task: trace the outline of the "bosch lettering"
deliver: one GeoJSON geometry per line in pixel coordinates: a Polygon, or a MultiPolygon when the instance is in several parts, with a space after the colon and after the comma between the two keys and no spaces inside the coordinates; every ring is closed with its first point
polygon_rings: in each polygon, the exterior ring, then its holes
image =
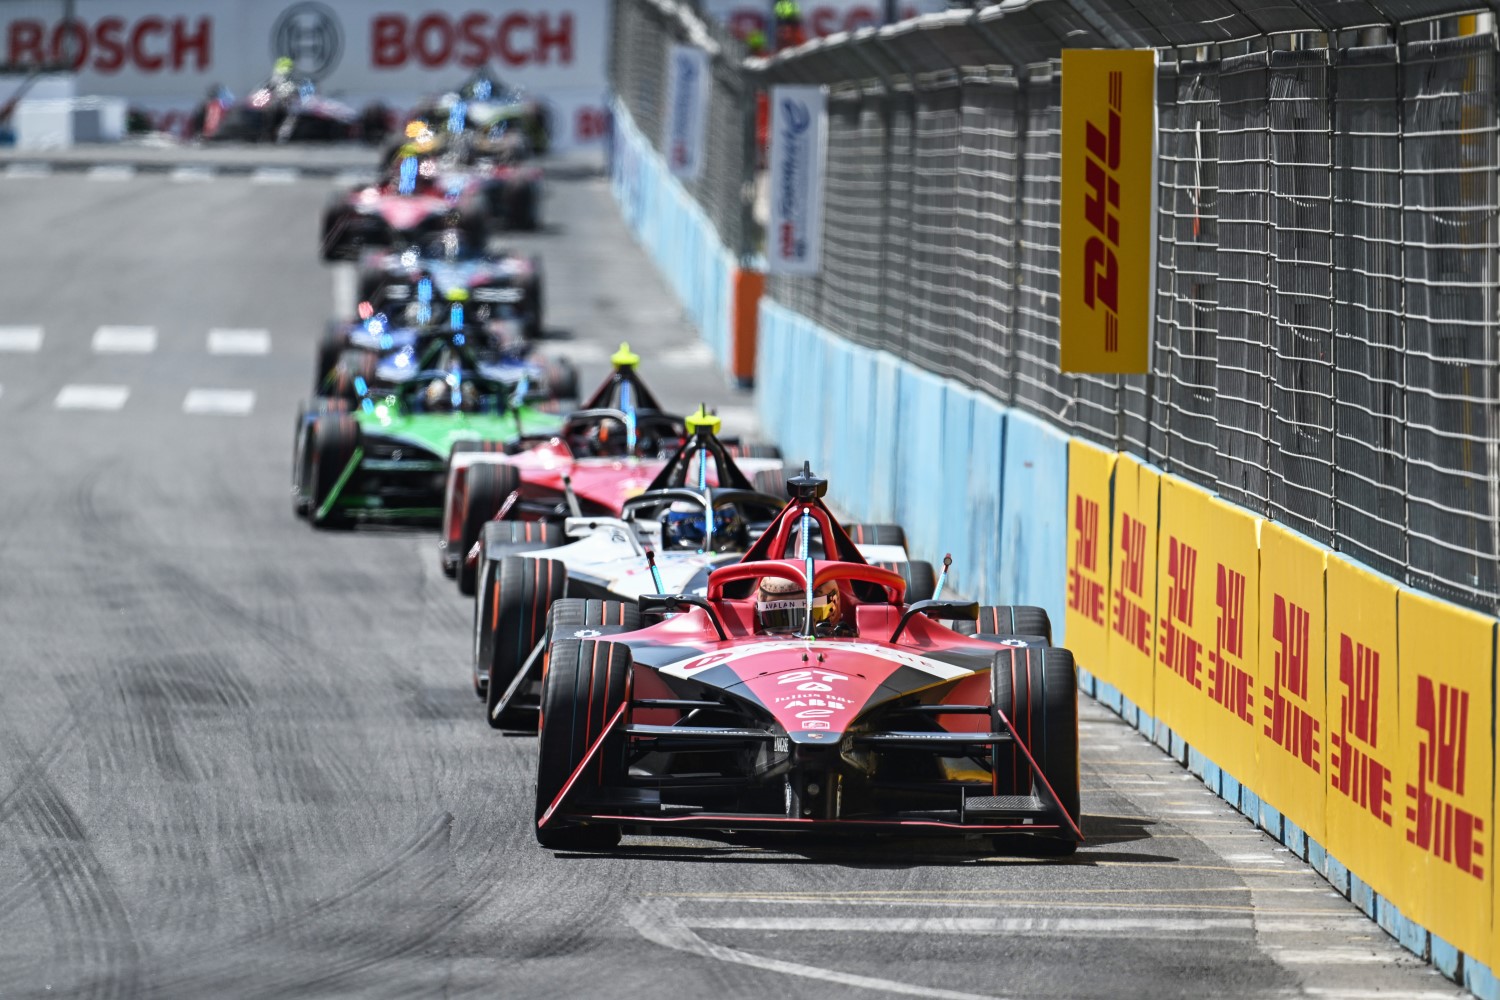
{"type": "Polygon", "coordinates": [[[1338,678],[1344,690],[1340,700],[1339,727],[1330,737],[1330,786],[1387,826],[1392,826],[1392,770],[1377,759],[1379,730],[1380,656],[1378,651],[1354,641],[1346,634],[1341,634],[1338,678]]]}
{"type": "Polygon", "coordinates": [[[1161,645],[1159,661],[1194,687],[1201,689],[1200,663],[1201,645],[1189,632],[1192,626],[1197,553],[1195,549],[1173,538],[1169,538],[1168,574],[1169,578],[1167,613],[1160,623],[1161,645]]]}
{"type": "Polygon", "coordinates": [[[1310,613],[1277,593],[1273,599],[1272,637],[1278,646],[1274,654],[1274,682],[1263,687],[1266,704],[1263,709],[1265,735],[1316,773],[1320,772],[1320,721],[1304,707],[1307,703],[1310,671],[1310,613]]]}
{"type": "Polygon", "coordinates": [[[1484,819],[1463,808],[1456,800],[1465,795],[1466,761],[1470,692],[1420,675],[1417,679],[1416,723],[1419,734],[1418,782],[1407,786],[1407,841],[1475,878],[1483,879],[1484,819]]]}
{"type": "Polygon", "coordinates": [[[1115,591],[1113,622],[1114,631],[1144,655],[1150,655],[1150,632],[1151,616],[1144,606],[1145,567],[1146,561],[1146,524],[1128,514],[1122,514],[1120,537],[1120,585],[1115,591]]]}
{"type": "Polygon", "coordinates": [[[1099,502],[1077,495],[1074,506],[1074,524],[1075,538],[1073,567],[1069,570],[1068,587],[1068,607],[1099,625],[1104,625],[1105,589],[1104,584],[1093,578],[1098,566],[1099,502]]]}
{"type": "Polygon", "coordinates": [[[211,64],[213,17],[206,16],[196,18],[147,16],[132,22],[117,16],[107,16],[92,22],[80,19],[49,24],[29,18],[10,21],[6,38],[6,54],[10,65],[65,64],[74,71],[87,70],[110,75],[129,68],[147,73],[207,70],[211,64]]]}
{"type": "Polygon", "coordinates": [[[1209,695],[1212,700],[1242,721],[1253,726],[1253,679],[1242,666],[1244,659],[1244,616],[1246,577],[1220,563],[1217,568],[1216,601],[1218,612],[1215,650],[1208,655],[1211,666],[1209,695]]]}
{"type": "Polygon", "coordinates": [[[1119,70],[1109,73],[1109,113],[1106,127],[1101,129],[1091,121],[1086,122],[1086,146],[1085,182],[1091,190],[1085,201],[1085,217],[1094,231],[1084,246],[1084,300],[1090,309],[1104,308],[1104,348],[1107,353],[1118,352],[1119,300],[1119,264],[1114,250],[1120,246],[1119,211],[1121,205],[1120,186],[1116,173],[1119,169],[1121,157],[1121,114],[1123,110],[1123,75],[1119,70]]]}
{"type": "Polygon", "coordinates": [[[399,69],[413,61],[427,69],[456,65],[467,68],[481,68],[493,59],[510,68],[537,65],[572,65],[574,58],[574,19],[572,13],[549,14],[513,12],[499,17],[474,10],[455,19],[442,12],[429,12],[414,18],[395,13],[378,14],[371,19],[371,58],[374,69],[399,69]]]}

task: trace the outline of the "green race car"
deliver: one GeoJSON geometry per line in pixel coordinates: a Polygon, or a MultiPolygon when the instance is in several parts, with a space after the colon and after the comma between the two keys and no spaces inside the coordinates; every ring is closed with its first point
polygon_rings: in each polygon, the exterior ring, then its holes
{"type": "Polygon", "coordinates": [[[344,527],[363,521],[440,522],[450,455],[466,450],[501,451],[522,438],[555,433],[563,426],[559,416],[516,400],[514,387],[456,367],[425,370],[393,387],[373,386],[357,378],[348,397],[320,397],[298,415],[294,448],[293,510],[317,527],[344,527]]]}

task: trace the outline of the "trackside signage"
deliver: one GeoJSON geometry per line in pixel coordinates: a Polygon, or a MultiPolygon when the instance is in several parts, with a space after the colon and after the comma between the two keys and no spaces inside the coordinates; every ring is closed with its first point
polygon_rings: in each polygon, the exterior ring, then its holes
{"type": "Polygon", "coordinates": [[[770,222],[766,250],[768,274],[815,275],[820,268],[823,181],[826,134],[826,95],[819,86],[776,86],[771,89],[771,148],[770,222]]]}
{"type": "Polygon", "coordinates": [[[683,180],[695,180],[701,173],[704,155],[706,119],[708,108],[710,62],[705,50],[690,45],[674,44],[668,53],[668,104],[665,125],[667,132],[664,145],[670,173],[683,180]]]}
{"type": "Polygon", "coordinates": [[[1064,50],[1062,55],[1061,282],[1061,369],[1070,372],[1145,374],[1148,369],[1151,325],[1153,184],[1155,129],[1155,52],[1151,50],[1064,50]]]}

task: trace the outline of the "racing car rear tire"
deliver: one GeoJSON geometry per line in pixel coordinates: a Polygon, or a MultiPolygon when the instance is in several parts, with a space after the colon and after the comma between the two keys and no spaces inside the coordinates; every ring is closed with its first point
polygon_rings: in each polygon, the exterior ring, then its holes
{"type": "Polygon", "coordinates": [[[786,487],[786,479],[795,474],[786,470],[759,470],[752,475],[752,484],[756,491],[781,500],[789,499],[789,494],[786,487]]]}
{"type": "Polygon", "coordinates": [[[455,573],[459,592],[470,597],[476,592],[477,566],[471,567],[467,558],[469,551],[478,540],[485,524],[493,519],[512,492],[520,489],[521,479],[519,471],[511,465],[491,463],[479,463],[470,466],[466,475],[464,493],[460,502],[459,521],[458,560],[455,573]]]}
{"type": "Polygon", "coordinates": [[[925,561],[907,561],[903,562],[875,562],[876,566],[888,569],[900,574],[906,580],[906,601],[908,605],[917,601],[931,598],[936,588],[936,574],[932,565],[925,561]]]}
{"type": "MultiPolygon", "coordinates": [[[[1025,743],[1068,816],[1077,825],[1080,814],[1080,792],[1076,672],[1071,651],[1056,647],[1017,647],[995,653],[991,667],[993,727],[1000,727],[999,712],[1005,712],[1018,739],[1025,743]]],[[[999,794],[1026,795],[1032,790],[1032,773],[1025,756],[1013,743],[995,747],[992,762],[999,794]]],[[[1077,842],[1069,835],[1039,841],[1036,845],[1044,854],[1072,854],[1077,842]]],[[[1007,848],[1015,842],[1006,840],[1007,848]]]]}
{"type": "Polygon", "coordinates": [[[565,593],[567,573],[564,563],[554,560],[507,556],[497,562],[487,561],[481,567],[482,576],[476,602],[475,627],[475,688],[485,687],[486,719],[493,729],[515,729],[523,714],[508,706],[504,712],[497,712],[507,691],[530,660],[527,684],[542,673],[542,656],[532,657],[533,650],[545,639],[548,609],[565,593]]]}
{"type": "Polygon", "coordinates": [[[564,598],[554,603],[548,614],[547,636],[550,644],[566,639],[592,639],[635,631],[641,627],[641,619],[638,605],[628,602],[596,599],[564,598]]]}
{"type": "Polygon", "coordinates": [[[544,302],[540,259],[532,257],[532,263],[534,278],[530,288],[528,317],[523,335],[529,340],[539,339],[545,334],[544,302]]]}
{"type": "Polygon", "coordinates": [[[343,352],[349,345],[349,337],[342,323],[331,319],[326,325],[317,349],[313,390],[314,396],[321,392],[325,382],[338,362],[343,352]]]}
{"type": "Polygon", "coordinates": [[[359,441],[358,426],[353,417],[342,413],[329,413],[316,420],[310,427],[308,449],[310,453],[308,480],[310,487],[308,502],[308,518],[315,527],[340,527],[348,522],[347,517],[332,509],[320,516],[320,512],[328,501],[358,447],[359,441]]]}
{"type": "Polygon", "coordinates": [[[579,375],[576,367],[571,360],[564,358],[556,358],[547,362],[547,390],[550,397],[556,400],[578,401],[579,397],[579,375]]]}
{"type": "Polygon", "coordinates": [[[356,379],[362,379],[367,385],[374,381],[376,374],[378,360],[372,352],[353,348],[342,351],[328,381],[327,392],[331,397],[348,400],[357,400],[360,396],[357,386],[356,379]]]}
{"type": "Polygon", "coordinates": [[[537,193],[533,184],[514,184],[507,193],[507,221],[509,228],[524,231],[534,231],[540,228],[537,207],[537,193]]]}
{"type": "MultiPolygon", "coordinates": [[[[622,726],[604,736],[607,725],[630,699],[631,652],[628,646],[614,642],[567,639],[551,645],[542,689],[535,817],[539,822],[565,789],[594,743],[604,737],[593,759],[579,772],[567,794],[576,802],[593,791],[622,784],[625,774],[626,739],[622,726]]],[[[620,828],[613,825],[564,825],[556,819],[535,832],[540,846],[555,850],[606,850],[619,844],[620,828]]]]}
{"type": "Polygon", "coordinates": [[[852,541],[859,545],[894,545],[905,549],[907,545],[904,529],[898,524],[850,524],[843,527],[852,541]]]}
{"type": "Polygon", "coordinates": [[[974,622],[964,621],[951,622],[949,627],[965,635],[1044,636],[1050,646],[1052,642],[1052,630],[1048,613],[1044,608],[1032,606],[980,606],[978,619],[974,622]]]}

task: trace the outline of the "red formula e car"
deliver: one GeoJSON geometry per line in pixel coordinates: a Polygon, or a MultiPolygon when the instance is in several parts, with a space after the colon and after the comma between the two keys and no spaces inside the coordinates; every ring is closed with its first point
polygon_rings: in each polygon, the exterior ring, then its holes
{"type": "Polygon", "coordinates": [[[1051,630],[1041,609],[994,609],[940,599],[908,600],[902,575],[867,563],[821,501],[827,483],[806,472],[786,482],[793,499],[739,563],[712,571],[706,596],[655,595],[638,600],[643,627],[628,632],[585,628],[548,646],[543,683],[535,818],[539,843],[557,849],[608,849],[627,831],[843,831],[991,836],[1009,843],[1020,834],[1041,853],[1070,854],[1080,839],[1076,685],[1072,655],[1041,635],[962,634],[944,622],[1011,621],[1018,610],[1038,628],[1051,630]],[[814,560],[800,540],[821,533],[827,558],[814,560]]]}
{"type": "MultiPolygon", "coordinates": [[[[640,358],[625,343],[612,357],[613,371],[581,407],[567,415],[561,433],[525,436],[510,446],[473,444],[471,451],[455,451],[449,465],[440,550],[443,573],[456,577],[462,594],[474,594],[478,553],[472,552],[487,522],[498,519],[509,522],[514,542],[561,545],[565,518],[585,516],[618,517],[626,501],[646,490],[689,436],[684,417],[666,413],[636,372],[640,358]]],[[[773,447],[746,445],[732,438],[722,440],[747,476],[782,472],[782,459],[773,447]]],[[[721,485],[711,475],[709,485],[721,485]]]]}

